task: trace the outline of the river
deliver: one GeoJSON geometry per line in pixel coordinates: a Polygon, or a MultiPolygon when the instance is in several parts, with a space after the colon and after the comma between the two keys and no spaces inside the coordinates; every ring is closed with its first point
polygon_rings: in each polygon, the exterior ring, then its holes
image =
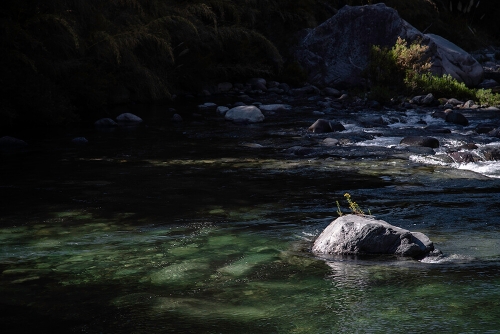
{"type": "MultiPolygon", "coordinates": [[[[497,162],[458,165],[440,162],[433,157],[403,150],[397,143],[414,123],[415,112],[384,114],[405,119],[403,123],[394,120],[389,128],[364,130],[364,135],[377,132],[377,136],[311,155],[290,154],[289,148],[295,145],[308,146],[325,138],[304,131],[315,119],[310,110],[270,115],[263,124],[235,125],[216,115],[172,124],[161,107],[148,112],[143,125],[100,132],[89,127],[71,135],[84,135],[90,143],[82,147],[71,145],[71,136],[56,135],[49,138],[32,138],[27,149],[2,154],[1,170],[0,263],[0,321],[3,333],[337,333],[500,333],[500,169],[497,162]],[[349,193],[362,209],[391,224],[426,234],[445,255],[437,260],[417,260],[380,256],[317,258],[309,252],[313,240],[337,215],[336,200],[349,213],[343,194],[349,193]],[[398,152],[379,156],[391,148],[398,152]]],[[[345,113],[341,117],[349,135],[359,130],[345,113]]],[[[469,131],[457,128],[451,141],[469,131]]],[[[496,141],[487,139],[480,145],[496,145],[496,141]]]]}

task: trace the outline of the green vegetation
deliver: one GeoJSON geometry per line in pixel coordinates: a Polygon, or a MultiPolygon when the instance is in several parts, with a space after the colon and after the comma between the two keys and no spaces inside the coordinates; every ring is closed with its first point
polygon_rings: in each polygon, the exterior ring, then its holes
{"type": "MultiPolygon", "coordinates": [[[[336,13],[343,5],[362,5],[383,2],[358,0],[207,0],[58,0],[46,1],[24,0],[3,0],[0,12],[0,65],[1,131],[14,126],[30,127],[61,126],[78,120],[93,121],[97,118],[108,116],[108,106],[128,101],[148,103],[170,99],[172,95],[184,91],[197,94],[204,86],[224,81],[242,82],[251,77],[271,78],[295,85],[303,84],[307,76],[290,54],[290,47],[297,42],[297,33],[305,28],[313,28],[336,13]]],[[[419,29],[439,34],[469,50],[470,46],[485,45],[493,39],[482,31],[482,26],[466,17],[450,15],[439,5],[440,1],[422,0],[386,0],[386,4],[397,9],[402,17],[419,29]],[[469,43],[470,35],[475,44],[469,43]]],[[[498,20],[489,19],[489,31],[498,32],[498,20]]],[[[487,92],[481,92],[484,100],[496,99],[487,92]]],[[[500,11],[493,9],[489,17],[500,11]]],[[[383,92],[379,86],[371,90],[383,92]]],[[[419,78],[424,81],[430,78],[419,78]]]]}
{"type": "Polygon", "coordinates": [[[12,125],[64,125],[78,118],[91,121],[106,115],[107,105],[128,101],[147,102],[167,100],[177,91],[199,92],[204,85],[225,81],[243,81],[251,77],[286,77],[283,68],[300,73],[294,64],[288,64],[283,59],[294,40],[295,32],[306,27],[313,27],[333,14],[318,9],[319,1],[281,0],[218,0],[196,1],[170,0],[58,0],[43,2],[31,0],[5,0],[0,11],[0,48],[3,55],[0,60],[0,87],[2,102],[0,115],[4,120],[2,127],[6,128],[12,125]]]}
{"type": "Polygon", "coordinates": [[[420,45],[419,41],[414,41],[410,45],[403,39],[399,38],[392,48],[373,46],[370,55],[371,61],[364,74],[370,82],[370,90],[369,97],[382,103],[387,102],[393,97],[400,94],[407,95],[415,95],[431,93],[437,96],[453,97],[461,99],[472,99],[483,105],[500,105],[500,94],[496,94],[489,90],[468,88],[465,84],[458,81],[450,75],[437,76],[430,73],[431,64],[426,54],[428,47],[420,45]]]}
{"type": "MultiPolygon", "coordinates": [[[[350,211],[351,209],[352,214],[359,215],[365,215],[364,211],[363,211],[357,203],[353,201],[350,194],[349,193],[345,193],[344,196],[348,203],[350,211]]],[[[337,207],[337,213],[340,217],[341,216],[343,215],[343,212],[341,210],[340,205],[338,201],[336,201],[337,207]]],[[[370,210],[368,210],[370,215],[372,215],[371,214],[370,210]]]]}

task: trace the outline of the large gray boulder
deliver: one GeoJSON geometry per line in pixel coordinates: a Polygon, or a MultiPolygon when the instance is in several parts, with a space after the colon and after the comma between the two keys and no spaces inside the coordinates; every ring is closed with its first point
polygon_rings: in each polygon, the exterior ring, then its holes
{"type": "Polygon", "coordinates": [[[363,84],[362,72],[367,66],[371,49],[373,45],[392,47],[399,36],[409,42],[420,38],[423,44],[429,46],[429,53],[433,65],[431,69],[437,75],[448,74],[470,86],[478,85],[482,81],[483,75],[483,68],[472,56],[457,46],[441,37],[430,34],[423,34],[399,16],[398,12],[382,3],[373,5],[359,6],[345,6],[340,9],[337,14],[309,32],[300,43],[296,50],[295,55],[300,64],[309,72],[309,83],[322,87],[331,86],[340,86],[344,87],[359,86],[363,84]]]}
{"type": "Polygon", "coordinates": [[[393,254],[401,256],[412,257],[417,258],[424,257],[435,249],[431,240],[425,234],[418,232],[412,232],[392,225],[384,221],[376,219],[370,216],[350,215],[341,216],[332,222],[316,239],[312,248],[313,253],[320,255],[375,254],[393,254]]]}
{"type": "Polygon", "coordinates": [[[265,118],[260,109],[255,106],[238,106],[228,110],[225,114],[225,119],[228,120],[239,123],[253,123],[262,122],[265,118]]]}

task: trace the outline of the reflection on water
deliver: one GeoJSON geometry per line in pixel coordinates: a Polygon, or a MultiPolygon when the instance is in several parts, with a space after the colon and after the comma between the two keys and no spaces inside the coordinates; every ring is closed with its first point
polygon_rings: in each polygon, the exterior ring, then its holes
{"type": "Polygon", "coordinates": [[[151,137],[139,131],[131,134],[114,134],[113,140],[100,133],[90,140],[100,144],[79,151],[72,149],[7,157],[9,164],[1,165],[4,177],[0,189],[3,201],[0,222],[0,320],[9,333],[31,332],[138,333],[279,333],[496,332],[500,326],[500,294],[499,181],[456,172],[440,166],[425,166],[402,159],[302,159],[281,156],[279,151],[253,151],[226,137],[220,141],[176,139],[177,134],[155,134],[151,137]],[[379,218],[408,229],[426,233],[446,256],[432,261],[418,261],[388,257],[343,257],[324,259],[314,257],[309,251],[313,238],[336,216],[335,200],[342,201],[344,192],[349,192],[362,207],[368,209],[379,218]]]}

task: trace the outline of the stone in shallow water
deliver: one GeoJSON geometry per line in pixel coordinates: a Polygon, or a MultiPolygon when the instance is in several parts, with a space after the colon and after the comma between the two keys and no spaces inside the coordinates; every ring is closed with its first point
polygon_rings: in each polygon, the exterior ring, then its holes
{"type": "Polygon", "coordinates": [[[400,142],[400,144],[404,145],[413,146],[418,146],[434,148],[438,148],[439,146],[439,141],[435,138],[431,137],[419,136],[407,136],[409,137],[404,137],[400,142]]]}
{"type": "Polygon", "coordinates": [[[419,232],[412,232],[392,225],[382,220],[377,220],[372,217],[355,215],[343,215],[332,222],[318,237],[313,244],[312,251],[317,254],[343,255],[352,254],[392,254],[411,257],[423,257],[434,250],[434,245],[427,236],[419,232]]]}
{"type": "Polygon", "coordinates": [[[262,122],[265,118],[260,109],[255,106],[239,106],[231,109],[226,112],[225,116],[226,120],[228,120],[239,123],[253,123],[262,122]]]}

